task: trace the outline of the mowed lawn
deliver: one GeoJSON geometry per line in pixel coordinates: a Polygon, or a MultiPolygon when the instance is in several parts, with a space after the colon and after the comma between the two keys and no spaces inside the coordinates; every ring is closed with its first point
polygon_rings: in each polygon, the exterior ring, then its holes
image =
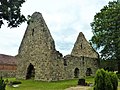
{"type": "MultiPolygon", "coordinates": [[[[11,87],[7,85],[6,90],[65,90],[67,88],[77,86],[78,79],[73,79],[75,80],[66,80],[62,81],[50,82],[37,81],[31,80],[18,80],[22,82],[23,83],[19,85],[21,86],[14,88],[15,87],[11,87]]],[[[87,77],[86,80],[87,83],[94,83],[94,78],[92,77],[87,77]]],[[[7,80],[11,81],[15,81],[17,79],[13,78],[10,78],[7,80]]],[[[93,87],[89,88],[91,89],[87,89],[89,90],[93,90],[93,87]]],[[[119,81],[119,86],[117,87],[120,87],[120,83],[119,81]]],[[[117,89],[120,90],[120,88],[117,89]]]]}
{"type": "MultiPolygon", "coordinates": [[[[64,90],[64,89],[72,86],[76,86],[77,84],[77,80],[68,80],[53,82],[45,82],[41,81],[27,80],[18,80],[22,82],[22,84],[20,84],[20,86],[16,88],[15,88],[8,86],[7,85],[6,90],[64,90]]],[[[11,81],[15,81],[15,79],[10,79],[11,81]]]]}

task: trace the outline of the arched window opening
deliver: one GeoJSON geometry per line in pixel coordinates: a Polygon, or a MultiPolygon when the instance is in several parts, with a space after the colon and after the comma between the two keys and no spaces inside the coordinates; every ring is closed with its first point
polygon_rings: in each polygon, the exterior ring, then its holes
{"type": "Polygon", "coordinates": [[[79,69],[77,68],[75,68],[74,72],[74,76],[75,78],[79,78],[79,69]]]}
{"type": "Polygon", "coordinates": [[[32,37],[34,34],[34,29],[32,29],[32,37]]]}
{"type": "Polygon", "coordinates": [[[81,50],[83,48],[81,43],[81,50]]]}
{"type": "Polygon", "coordinates": [[[67,61],[68,60],[64,59],[64,66],[67,66],[67,61]]]}
{"type": "Polygon", "coordinates": [[[92,72],[91,68],[87,68],[86,72],[86,76],[91,76],[92,72]]]}

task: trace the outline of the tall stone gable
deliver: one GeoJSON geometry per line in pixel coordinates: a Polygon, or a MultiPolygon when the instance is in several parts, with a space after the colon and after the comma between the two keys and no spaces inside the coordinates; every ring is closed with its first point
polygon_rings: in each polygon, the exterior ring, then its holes
{"type": "Polygon", "coordinates": [[[98,54],[89,43],[86,39],[83,33],[81,32],[80,32],[76,41],[74,45],[73,49],[71,53],[71,55],[80,57],[81,56],[94,58],[98,58],[98,54]]]}
{"type": "Polygon", "coordinates": [[[58,52],[55,50],[55,46],[54,41],[44,20],[41,14],[37,12],[35,12],[32,16],[32,17],[29,24],[27,28],[24,36],[19,49],[19,54],[17,55],[18,61],[17,66],[18,64],[17,73],[17,78],[24,79],[26,79],[27,70],[29,66],[29,65],[33,65],[35,70],[35,79],[38,80],[49,80],[51,79],[50,75],[51,77],[52,60],[53,60],[57,57],[59,57],[59,53],[58,56],[56,53],[58,52]]]}
{"type": "Polygon", "coordinates": [[[54,81],[70,79],[74,79],[75,77],[80,78],[85,76],[88,68],[92,71],[91,75],[94,75],[98,67],[97,60],[98,58],[96,53],[88,43],[85,38],[83,34],[81,32],[76,42],[72,52],[71,55],[66,55],[68,56],[63,57],[61,53],[55,49],[55,46],[54,41],[46,24],[40,12],[35,12],[32,16],[30,20],[29,24],[27,28],[20,46],[18,55],[16,56],[17,60],[17,69],[16,78],[21,79],[30,79],[46,81],[54,81]],[[83,49],[81,48],[85,48],[86,49],[83,49]],[[82,51],[81,53],[81,49],[82,49],[82,51]],[[82,39],[83,41],[80,40],[82,39]],[[82,43],[82,47],[81,45],[82,43]],[[84,55],[84,59],[83,57],[84,55]],[[87,50],[88,49],[90,50],[87,50]]]}

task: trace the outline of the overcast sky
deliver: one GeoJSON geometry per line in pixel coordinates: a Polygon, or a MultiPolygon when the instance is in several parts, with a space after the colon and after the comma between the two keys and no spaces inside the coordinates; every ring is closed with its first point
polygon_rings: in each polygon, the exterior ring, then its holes
{"type": "MultiPolygon", "coordinates": [[[[43,16],[52,35],[54,40],[55,40],[56,49],[60,51],[63,55],[70,54],[79,32],[83,32],[87,40],[90,40],[92,36],[92,31],[90,25],[90,24],[93,20],[95,14],[100,11],[101,8],[103,8],[103,6],[107,5],[109,1],[114,1],[112,0],[26,0],[26,1],[21,8],[22,12],[25,16],[33,14],[36,11],[42,13],[43,16]]],[[[2,26],[1,30],[0,31],[0,53],[3,54],[12,55],[16,55],[18,54],[18,50],[22,39],[27,26],[26,22],[25,24],[24,22],[19,28],[15,28],[13,29],[7,28],[7,26],[6,25],[2,26]]]]}

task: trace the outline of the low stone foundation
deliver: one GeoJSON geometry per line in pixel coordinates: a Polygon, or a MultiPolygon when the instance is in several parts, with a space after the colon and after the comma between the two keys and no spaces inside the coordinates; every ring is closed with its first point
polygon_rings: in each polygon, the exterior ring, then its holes
{"type": "Polygon", "coordinates": [[[1,70],[0,73],[0,78],[1,76],[6,78],[7,77],[15,77],[16,75],[16,71],[11,71],[13,70],[9,71],[7,70],[5,71],[1,70]]]}

